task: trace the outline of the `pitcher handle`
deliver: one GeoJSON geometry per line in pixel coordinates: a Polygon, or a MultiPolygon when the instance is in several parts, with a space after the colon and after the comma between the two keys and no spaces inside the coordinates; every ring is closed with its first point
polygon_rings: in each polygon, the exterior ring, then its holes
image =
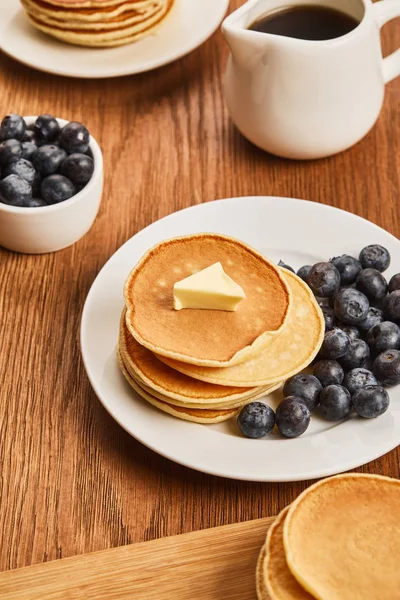
{"type": "MultiPolygon", "coordinates": [[[[381,28],[388,22],[393,19],[400,16],[400,0],[381,0],[378,2],[373,4],[373,8],[378,26],[381,28]]],[[[383,75],[385,83],[389,82],[400,75],[400,48],[388,56],[383,59],[383,75]]]]}

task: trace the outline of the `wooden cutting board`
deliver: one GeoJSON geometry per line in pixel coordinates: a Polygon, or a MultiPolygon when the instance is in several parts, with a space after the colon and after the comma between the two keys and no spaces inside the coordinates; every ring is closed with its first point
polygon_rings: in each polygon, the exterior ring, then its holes
{"type": "Polygon", "coordinates": [[[274,519],[269,518],[215,528],[60,560],[52,562],[0,573],[0,600],[126,600],[256,600],[255,571],[257,559],[268,529],[274,519]]]}

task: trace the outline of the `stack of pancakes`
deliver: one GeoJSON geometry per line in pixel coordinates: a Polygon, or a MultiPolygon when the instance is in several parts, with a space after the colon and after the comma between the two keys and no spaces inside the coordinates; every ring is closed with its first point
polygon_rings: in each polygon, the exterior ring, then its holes
{"type": "Polygon", "coordinates": [[[124,288],[125,306],[121,319],[118,349],[118,356],[121,369],[130,385],[141,397],[162,410],[183,419],[200,423],[214,423],[228,419],[237,414],[242,406],[269,393],[281,385],[284,380],[305,368],[315,357],[321,345],[324,333],[324,320],[320,309],[307,285],[295,275],[272,264],[260,254],[240,241],[217,234],[200,234],[162,242],[144,256],[129,275],[124,288]],[[173,288],[175,283],[217,262],[221,262],[225,272],[245,290],[246,296],[235,312],[187,309],[176,311],[173,307],[173,288]]]}
{"type": "Polygon", "coordinates": [[[30,21],[35,27],[44,32],[63,41],[73,44],[92,47],[108,47],[124,45],[133,42],[151,33],[161,24],[168,14],[175,0],[21,0],[30,21]]]}
{"type": "Polygon", "coordinates": [[[398,567],[400,548],[400,481],[375,475],[347,474],[323,480],[312,486],[300,495],[296,501],[279,515],[270,529],[258,561],[256,579],[258,600],[311,600],[315,598],[326,600],[393,600],[400,597],[400,571],[398,567]]]}

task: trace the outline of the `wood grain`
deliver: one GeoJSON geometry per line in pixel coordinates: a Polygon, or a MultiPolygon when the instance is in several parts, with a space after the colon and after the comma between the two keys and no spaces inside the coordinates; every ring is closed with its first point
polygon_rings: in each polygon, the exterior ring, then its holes
{"type": "MultiPolygon", "coordinates": [[[[76,80],[35,72],[0,54],[0,104],[3,113],[37,114],[44,112],[85,122],[104,150],[106,184],[101,212],[90,233],[75,246],[54,254],[30,257],[0,250],[1,279],[0,392],[0,571],[117,546],[275,514],[305,489],[307,483],[265,484],[234,482],[196,473],[161,458],[130,438],[103,409],[92,391],[82,366],[78,343],[79,322],[85,297],[98,271],[117,248],[140,229],[166,214],[194,204],[231,196],[270,194],[303,198],[343,208],[367,218],[399,236],[400,154],[400,78],[388,85],[384,109],[376,126],[359,145],[335,157],[313,162],[292,162],[272,157],[249,144],[232,128],[223,99],[222,81],[228,50],[219,32],[199,49],[165,68],[142,75],[111,80],[76,80]]],[[[362,470],[400,477],[398,449],[362,470]]],[[[395,50],[400,40],[400,23],[393,23],[384,30],[384,52],[395,50]]],[[[232,0],[232,10],[242,2],[232,0]]]]}
{"type": "Polygon", "coordinates": [[[65,559],[6,572],[0,573],[0,597],[4,600],[65,600],[80,600],[92,598],[99,600],[152,600],[156,599],[171,600],[219,600],[223,597],[232,600],[255,600],[255,573],[258,556],[273,518],[269,518],[181,535],[65,559]]]}

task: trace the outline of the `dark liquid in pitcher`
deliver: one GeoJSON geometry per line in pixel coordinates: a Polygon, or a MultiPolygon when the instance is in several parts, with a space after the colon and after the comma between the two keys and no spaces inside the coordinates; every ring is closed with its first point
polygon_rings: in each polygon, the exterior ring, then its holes
{"type": "Polygon", "coordinates": [[[356,28],[359,23],[356,19],[342,12],[328,7],[312,5],[300,5],[267,15],[251,25],[249,29],[255,31],[300,39],[317,41],[337,38],[346,34],[356,28]]]}

